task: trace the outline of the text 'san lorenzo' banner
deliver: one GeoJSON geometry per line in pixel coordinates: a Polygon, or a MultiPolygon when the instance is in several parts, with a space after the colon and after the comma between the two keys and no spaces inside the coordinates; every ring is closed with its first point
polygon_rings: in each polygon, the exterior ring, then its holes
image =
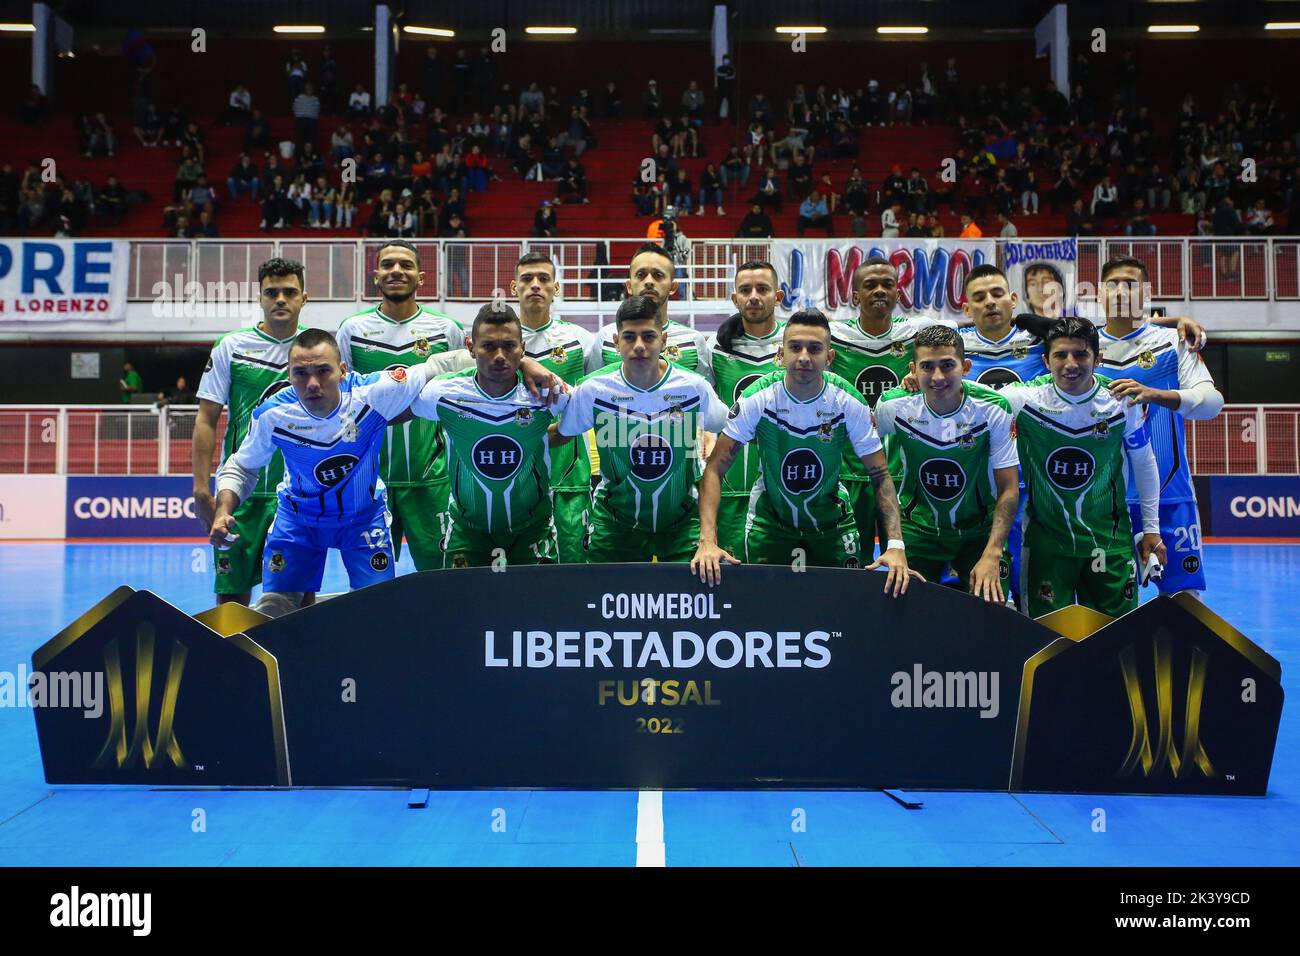
{"type": "Polygon", "coordinates": [[[195,513],[191,479],[183,477],[138,476],[134,477],[68,477],[67,482],[67,537],[195,537],[203,534],[195,513]]]}
{"type": "Polygon", "coordinates": [[[1208,479],[1212,530],[1216,537],[1300,537],[1300,478],[1289,476],[1213,476],[1208,479]]]}
{"type": "Polygon", "coordinates": [[[784,316],[803,308],[820,308],[831,319],[850,319],[858,313],[852,304],[852,275],[865,260],[876,254],[888,259],[898,269],[899,293],[899,315],[938,314],[954,319],[961,314],[965,278],[976,265],[995,261],[995,243],[991,240],[873,239],[842,243],[819,241],[777,240],[773,242],[773,258],[785,296],[780,308],[784,316]]]}
{"type": "Polygon", "coordinates": [[[0,322],[57,322],[77,320],[125,320],[127,279],[129,273],[130,243],[123,240],[14,240],[0,240],[0,322]]]}

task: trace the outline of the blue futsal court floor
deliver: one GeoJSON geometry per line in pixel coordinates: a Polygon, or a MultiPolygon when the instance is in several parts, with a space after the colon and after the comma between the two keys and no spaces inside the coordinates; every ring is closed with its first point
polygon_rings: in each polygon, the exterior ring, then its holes
{"type": "MultiPolygon", "coordinates": [[[[433,792],[425,809],[408,809],[406,791],[153,791],[140,789],[52,788],[44,785],[32,714],[26,707],[0,707],[0,865],[100,866],[117,865],[403,865],[582,866],[1066,865],[1275,866],[1300,864],[1300,720],[1294,700],[1300,685],[1300,622],[1290,601],[1300,574],[1300,545],[1213,544],[1205,547],[1209,606],[1280,661],[1287,695],[1268,794],[1265,798],[1140,797],[928,792],[910,795],[924,806],[908,811],[882,792],[433,792]],[[1104,811],[1105,832],[1094,831],[1097,809],[1104,811]]],[[[111,544],[49,542],[1,544],[0,670],[14,674],[39,646],[120,584],[152,590],[189,613],[212,605],[209,551],[195,543],[111,544]]],[[[332,553],[324,591],[346,589],[342,567],[332,553]]],[[[413,569],[404,555],[398,573],[413,569]]]]}

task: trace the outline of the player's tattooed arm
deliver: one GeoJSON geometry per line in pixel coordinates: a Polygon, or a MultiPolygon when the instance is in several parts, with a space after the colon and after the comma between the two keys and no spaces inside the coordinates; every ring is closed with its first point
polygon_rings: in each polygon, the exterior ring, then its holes
{"type": "MultiPolygon", "coordinates": [[[[874,491],[878,516],[889,540],[902,542],[900,507],[896,491],[889,473],[883,449],[861,457],[874,491]]],[[[894,546],[883,551],[879,557],[867,570],[885,566],[888,570],[884,588],[885,593],[897,597],[906,591],[909,581],[913,577],[924,580],[920,573],[909,569],[904,549],[894,546]]]]}
{"type": "Polygon", "coordinates": [[[997,494],[991,531],[984,551],[971,572],[970,593],[987,601],[1003,604],[1005,597],[1001,584],[1001,566],[1004,548],[1017,513],[1019,501],[1019,488],[1018,469],[1014,467],[994,469],[994,475],[997,494]]]}
{"type": "Polygon", "coordinates": [[[724,433],[718,436],[699,483],[699,504],[700,536],[695,555],[690,563],[691,573],[697,573],[703,583],[714,585],[720,582],[721,568],[724,563],[737,564],[741,562],[717,544],[717,517],[721,499],[721,480],[740,453],[743,445],[724,433]]]}

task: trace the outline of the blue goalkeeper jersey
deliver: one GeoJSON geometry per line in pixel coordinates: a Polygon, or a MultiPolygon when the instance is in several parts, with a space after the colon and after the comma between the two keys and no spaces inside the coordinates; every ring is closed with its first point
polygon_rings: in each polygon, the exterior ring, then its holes
{"type": "Polygon", "coordinates": [[[1011,383],[1031,381],[1047,372],[1041,340],[1027,332],[1015,327],[1004,337],[996,341],[985,338],[975,328],[960,329],[963,341],[965,356],[972,364],[971,370],[965,375],[965,379],[995,389],[1011,383]]]}

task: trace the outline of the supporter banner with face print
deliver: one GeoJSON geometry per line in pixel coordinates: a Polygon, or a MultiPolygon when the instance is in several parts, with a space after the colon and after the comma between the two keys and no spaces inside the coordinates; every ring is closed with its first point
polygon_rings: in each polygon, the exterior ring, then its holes
{"type": "Polygon", "coordinates": [[[1053,318],[1077,314],[1077,238],[1007,241],[1002,242],[1002,267],[1007,274],[1011,291],[1018,296],[1017,312],[1028,311],[1053,318]]]}

